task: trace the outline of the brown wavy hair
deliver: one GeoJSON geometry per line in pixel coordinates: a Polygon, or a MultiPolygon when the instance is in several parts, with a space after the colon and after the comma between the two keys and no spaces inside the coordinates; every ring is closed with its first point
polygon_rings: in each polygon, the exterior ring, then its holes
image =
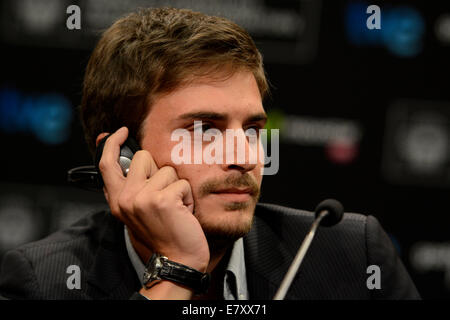
{"type": "Polygon", "coordinates": [[[200,76],[230,76],[243,68],[252,72],[259,88],[262,99],[268,94],[269,90],[263,66],[262,57],[250,35],[238,25],[224,18],[211,16],[185,9],[164,8],[143,9],[119,19],[103,33],[89,60],[85,74],[82,99],[80,108],[82,124],[89,149],[94,154],[96,137],[103,132],[113,132],[123,126],[127,126],[132,136],[141,141],[141,125],[157,95],[170,92],[200,76]]]}

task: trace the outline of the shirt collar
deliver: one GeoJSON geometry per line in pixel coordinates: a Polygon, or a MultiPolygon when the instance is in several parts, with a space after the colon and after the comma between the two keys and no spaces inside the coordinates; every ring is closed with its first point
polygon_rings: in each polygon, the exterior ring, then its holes
{"type": "Polygon", "coordinates": [[[145,270],[145,266],[142,262],[142,261],[136,252],[132,244],[129,236],[128,231],[126,226],[124,226],[124,230],[126,246],[127,251],[128,255],[137,274],[140,283],[143,285],[143,277],[145,270]]]}
{"type": "Polygon", "coordinates": [[[244,251],[243,238],[239,238],[234,244],[227,267],[225,272],[224,285],[224,296],[225,300],[248,300],[248,293],[246,272],[244,251]],[[234,286],[235,290],[232,290],[234,286]]]}
{"type": "MultiPolygon", "coordinates": [[[[234,243],[227,267],[225,271],[223,292],[225,300],[248,300],[248,291],[246,277],[245,257],[244,252],[243,238],[240,238],[234,243]]],[[[145,270],[145,266],[136,252],[131,243],[127,228],[128,227],[124,226],[124,233],[127,252],[141,284],[143,285],[143,275],[145,270]]]]}

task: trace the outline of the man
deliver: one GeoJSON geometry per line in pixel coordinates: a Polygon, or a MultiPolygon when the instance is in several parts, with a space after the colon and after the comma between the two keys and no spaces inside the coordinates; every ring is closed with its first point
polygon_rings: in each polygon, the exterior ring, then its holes
{"type": "MultiPolygon", "coordinates": [[[[178,142],[171,138],[176,130],[185,129],[196,144],[206,147],[212,143],[204,140],[196,141],[195,129],[220,131],[233,130],[238,136],[252,128],[257,132],[265,126],[266,117],[262,102],[268,91],[261,55],[247,32],[228,20],[185,10],[166,8],[139,11],[117,21],[104,33],[91,57],[86,71],[81,111],[87,142],[93,154],[97,146],[107,137],[99,165],[104,183],[104,193],[111,211],[88,216],[68,229],[56,233],[38,242],[26,245],[5,255],[0,277],[0,295],[14,299],[272,299],[313,219],[311,213],[279,206],[257,203],[262,181],[262,161],[250,162],[250,154],[255,151],[247,138],[244,148],[246,152],[244,161],[205,162],[177,163],[173,160],[173,151],[178,142]],[[124,175],[118,161],[121,146],[128,137],[136,138],[142,150],[134,155],[128,173],[124,175]]],[[[386,235],[375,218],[347,213],[339,226],[320,231],[287,295],[287,299],[414,299],[420,296],[386,235]],[[370,264],[380,267],[380,286],[373,290],[367,284],[367,268],[370,264]]],[[[238,153],[238,147],[224,152],[238,153]]]]}

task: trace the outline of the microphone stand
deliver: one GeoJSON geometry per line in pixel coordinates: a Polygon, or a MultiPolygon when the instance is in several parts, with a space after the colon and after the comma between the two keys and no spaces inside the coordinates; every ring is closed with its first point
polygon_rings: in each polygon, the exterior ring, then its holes
{"type": "Polygon", "coordinates": [[[323,218],[329,214],[329,210],[322,210],[314,221],[309,232],[303,241],[301,246],[294,259],[280,286],[273,299],[274,300],[283,300],[303,260],[305,255],[307,252],[311,243],[314,238],[316,231],[321,222],[323,218]]]}

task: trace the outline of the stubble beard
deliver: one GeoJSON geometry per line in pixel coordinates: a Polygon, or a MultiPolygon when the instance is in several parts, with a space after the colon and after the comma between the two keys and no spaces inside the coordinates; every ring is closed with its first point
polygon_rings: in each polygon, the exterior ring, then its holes
{"type": "Polygon", "coordinates": [[[217,181],[209,181],[203,184],[200,189],[200,198],[207,196],[219,186],[236,187],[250,187],[252,191],[250,192],[251,199],[244,202],[226,202],[219,208],[217,213],[208,212],[204,212],[201,207],[193,210],[199,219],[201,225],[210,246],[217,246],[228,245],[248,234],[253,224],[255,208],[260,196],[260,190],[259,186],[254,179],[247,173],[243,175],[229,176],[224,183],[217,181]]]}
{"type": "Polygon", "coordinates": [[[245,202],[231,202],[226,204],[223,210],[226,212],[227,220],[223,219],[219,219],[215,221],[205,221],[202,225],[203,230],[209,243],[231,243],[248,234],[251,229],[253,222],[256,203],[245,202]],[[234,217],[229,217],[230,214],[234,217]]]}

